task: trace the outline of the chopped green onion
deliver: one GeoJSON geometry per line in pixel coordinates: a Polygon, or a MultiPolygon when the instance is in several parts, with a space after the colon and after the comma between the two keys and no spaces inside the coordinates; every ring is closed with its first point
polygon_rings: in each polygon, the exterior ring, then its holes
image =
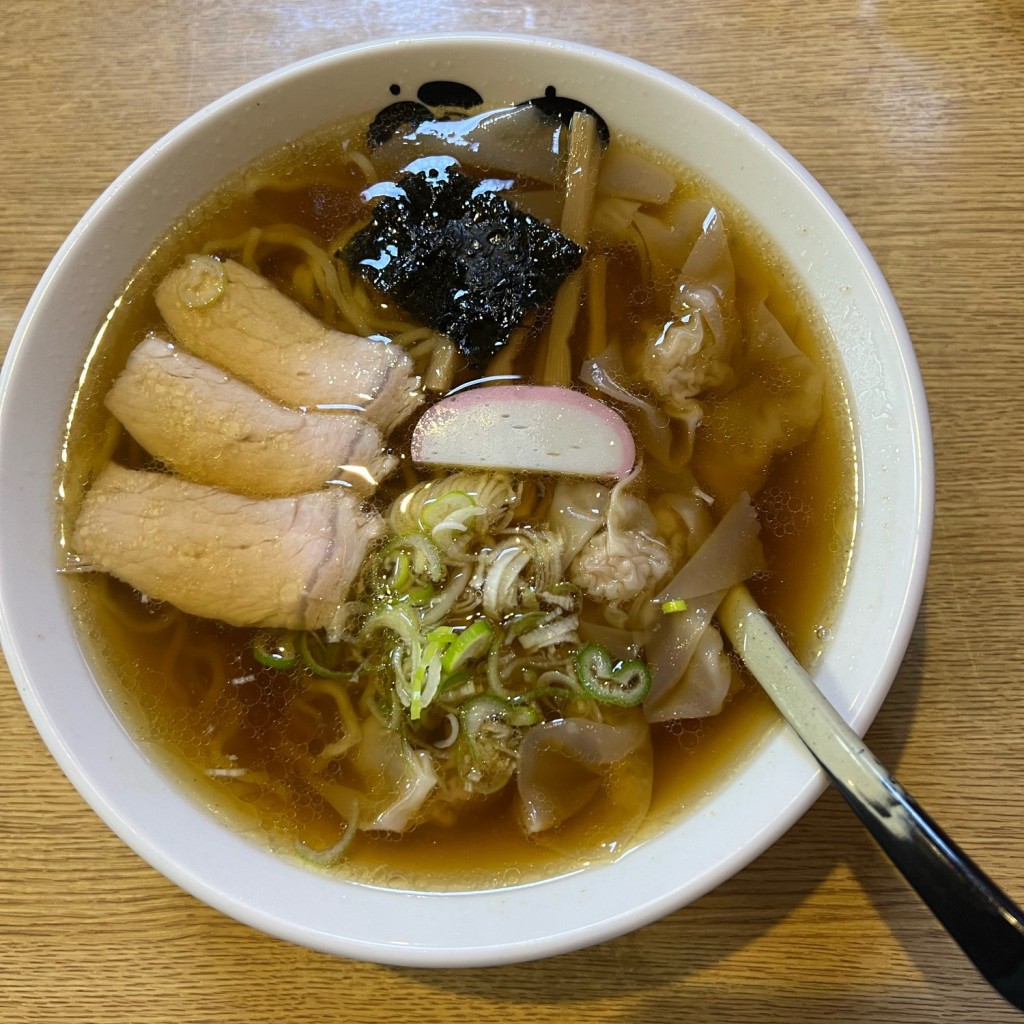
{"type": "Polygon", "coordinates": [[[549,589],[540,594],[541,602],[558,608],[566,612],[573,612],[579,608],[582,592],[580,588],[571,582],[562,580],[549,589]]]}
{"type": "Polygon", "coordinates": [[[487,659],[487,676],[489,689],[494,694],[500,697],[508,697],[509,694],[504,685],[502,677],[502,662],[501,635],[499,631],[491,645],[487,659]]]}
{"type": "Polygon", "coordinates": [[[551,586],[549,592],[556,595],[564,595],[579,598],[582,596],[582,590],[580,586],[568,580],[562,580],[551,586]]]}
{"type": "Polygon", "coordinates": [[[516,767],[516,756],[521,732],[511,719],[523,717],[509,701],[489,695],[482,695],[465,702],[459,710],[460,736],[472,770],[465,775],[475,792],[486,793],[498,792],[509,781],[516,767]]]}
{"type": "Polygon", "coordinates": [[[509,724],[518,728],[523,728],[539,724],[542,720],[542,714],[535,704],[519,699],[512,699],[507,717],[509,724]]]}
{"type": "Polygon", "coordinates": [[[438,626],[427,632],[427,641],[435,643],[445,649],[453,643],[459,636],[459,631],[453,627],[447,626],[438,626]]]}
{"type": "Polygon", "coordinates": [[[582,685],[592,697],[602,702],[624,707],[632,707],[641,703],[648,694],[651,684],[650,670],[644,662],[638,659],[630,660],[614,666],[607,650],[596,644],[589,644],[577,653],[575,661],[577,675],[582,685]]]}
{"type": "Polygon", "coordinates": [[[351,677],[352,673],[348,671],[332,669],[326,663],[329,652],[323,641],[314,633],[306,631],[298,634],[298,652],[305,666],[316,676],[329,679],[347,679],[351,677]]]}
{"type": "Polygon", "coordinates": [[[450,551],[456,538],[467,533],[473,520],[486,515],[486,509],[482,507],[467,493],[460,491],[451,491],[427,502],[420,516],[420,524],[434,542],[444,551],[450,551]]]}
{"type": "Polygon", "coordinates": [[[435,588],[428,584],[423,585],[423,586],[412,588],[404,595],[406,600],[411,604],[417,607],[423,607],[430,604],[436,594],[435,588]]]}
{"type": "Polygon", "coordinates": [[[532,611],[515,615],[507,625],[507,632],[510,637],[516,637],[532,631],[551,619],[551,613],[544,611],[532,611]]]}
{"type": "MultiPolygon", "coordinates": [[[[439,689],[442,677],[442,671],[439,651],[431,651],[431,657],[426,661],[425,682],[421,695],[422,706],[426,706],[433,700],[439,689]]],[[[418,712],[412,718],[419,717],[418,712]]]]}
{"type": "Polygon", "coordinates": [[[388,604],[382,606],[365,620],[362,634],[367,637],[385,629],[394,633],[410,648],[417,643],[420,633],[420,622],[419,613],[406,605],[394,605],[388,604]]]}
{"type": "Polygon", "coordinates": [[[664,614],[669,614],[687,611],[687,604],[685,600],[681,599],[667,600],[661,604],[661,609],[664,614]]]}
{"type": "Polygon", "coordinates": [[[482,656],[489,650],[494,634],[493,626],[485,619],[478,619],[460,633],[447,649],[442,660],[442,670],[446,675],[457,671],[467,663],[482,656]]]}
{"type": "Polygon", "coordinates": [[[581,690],[577,674],[555,669],[551,669],[542,673],[535,681],[535,685],[525,696],[529,699],[535,701],[549,700],[557,704],[581,696],[581,690]]]}
{"type": "Polygon", "coordinates": [[[589,689],[589,681],[604,679],[610,677],[612,670],[612,660],[607,650],[598,644],[589,644],[578,652],[575,659],[577,675],[583,685],[589,689]]]}
{"type": "Polygon", "coordinates": [[[438,694],[444,693],[470,681],[471,677],[467,672],[457,672],[449,676],[446,676],[442,681],[439,687],[438,694]]]}
{"type": "Polygon", "coordinates": [[[614,700],[610,697],[606,698],[611,702],[626,706],[634,706],[642,702],[650,691],[652,679],[650,670],[646,663],[639,659],[633,659],[623,663],[614,670],[612,679],[615,685],[615,692],[618,699],[614,700]]]}
{"type": "Polygon", "coordinates": [[[343,818],[341,838],[332,846],[324,850],[318,850],[301,841],[295,843],[296,852],[305,859],[321,866],[334,866],[343,860],[358,830],[360,806],[358,796],[342,786],[335,786],[334,790],[336,794],[332,804],[336,811],[339,798],[345,801],[347,814],[343,818]]]}
{"type": "Polygon", "coordinates": [[[392,559],[397,560],[404,554],[408,561],[411,571],[417,575],[424,575],[435,584],[440,582],[444,575],[444,567],[442,557],[437,545],[426,536],[419,533],[411,533],[392,539],[381,551],[382,565],[386,567],[392,559]]]}
{"type": "Polygon", "coordinates": [[[479,691],[472,678],[467,673],[457,673],[443,682],[439,693],[444,692],[446,703],[450,706],[458,706],[462,703],[478,695],[479,691]]]}
{"type": "Polygon", "coordinates": [[[473,497],[462,491],[451,491],[426,502],[420,516],[420,523],[425,530],[431,530],[450,517],[452,513],[462,509],[473,507],[477,504],[473,497]]]}
{"type": "Polygon", "coordinates": [[[399,551],[390,561],[390,567],[386,561],[385,568],[390,570],[386,579],[386,585],[390,590],[403,591],[408,587],[411,575],[411,566],[408,554],[404,551],[399,551]]]}
{"type": "Polygon", "coordinates": [[[482,695],[462,704],[459,713],[463,734],[470,743],[475,743],[483,738],[486,727],[500,724],[507,725],[511,706],[509,701],[489,695],[482,695]]]}
{"type": "Polygon", "coordinates": [[[431,703],[438,694],[452,684],[446,680],[462,663],[456,659],[452,668],[445,667],[451,663],[446,655],[462,641],[463,635],[452,627],[439,626],[430,630],[424,638],[426,642],[421,651],[418,642],[409,646],[412,665],[408,691],[410,718],[414,721],[419,719],[423,709],[431,703]]]}
{"type": "Polygon", "coordinates": [[[266,667],[278,670],[290,670],[296,666],[298,659],[293,635],[289,633],[282,636],[273,637],[267,634],[258,634],[252,644],[252,655],[258,663],[266,667]]]}
{"type": "Polygon", "coordinates": [[[571,699],[579,697],[579,693],[574,684],[567,682],[551,682],[535,688],[523,695],[533,701],[548,701],[558,706],[571,699]]]}
{"type": "Polygon", "coordinates": [[[409,702],[410,718],[414,721],[420,719],[422,708],[430,703],[439,688],[441,680],[441,645],[435,642],[429,641],[421,653],[414,647],[412,653],[412,668],[409,691],[409,702]]]}

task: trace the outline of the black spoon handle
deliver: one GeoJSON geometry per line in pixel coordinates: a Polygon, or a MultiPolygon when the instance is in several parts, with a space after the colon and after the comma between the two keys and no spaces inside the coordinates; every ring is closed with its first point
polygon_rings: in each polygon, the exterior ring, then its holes
{"type": "Polygon", "coordinates": [[[989,983],[1011,1004],[1024,1011],[1024,912],[942,831],[874,756],[827,701],[778,636],[745,587],[737,587],[728,593],[717,614],[721,625],[739,655],[873,836],[989,983]]]}
{"type": "MultiPolygon", "coordinates": [[[[971,860],[881,765],[875,762],[881,786],[887,791],[881,800],[867,797],[852,783],[837,776],[822,762],[832,781],[886,853],[990,984],[1013,1005],[1024,1011],[1024,912],[971,860]]],[[[865,748],[863,756],[873,758],[865,748]]]]}

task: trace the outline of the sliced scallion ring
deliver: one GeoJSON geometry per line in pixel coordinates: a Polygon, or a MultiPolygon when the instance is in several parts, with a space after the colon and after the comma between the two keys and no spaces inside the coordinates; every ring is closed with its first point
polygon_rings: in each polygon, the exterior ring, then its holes
{"type": "Polygon", "coordinates": [[[442,671],[447,675],[458,671],[468,663],[481,657],[489,651],[494,634],[494,629],[486,619],[477,619],[457,636],[444,653],[442,661],[442,671]]]}
{"type": "MultiPolygon", "coordinates": [[[[407,559],[411,572],[417,576],[425,576],[433,583],[439,583],[444,576],[444,566],[441,553],[436,544],[423,534],[411,533],[393,539],[381,549],[380,558],[385,570],[392,563],[400,560],[400,556],[404,554],[407,559]]],[[[385,571],[385,579],[391,573],[385,571]]]]}
{"type": "Polygon", "coordinates": [[[682,599],[664,601],[661,605],[661,609],[664,614],[672,614],[686,611],[688,606],[686,601],[682,599]]]}
{"type": "Polygon", "coordinates": [[[411,567],[408,553],[404,551],[398,551],[388,560],[385,566],[386,574],[386,585],[389,589],[401,592],[408,588],[411,577],[411,567]]]}
{"type": "Polygon", "coordinates": [[[459,636],[459,631],[453,627],[447,626],[438,626],[431,629],[427,634],[426,640],[436,644],[443,650],[447,649],[459,636]]]}
{"type": "Polygon", "coordinates": [[[589,644],[577,653],[575,663],[577,675],[585,690],[596,700],[623,707],[638,706],[646,697],[651,687],[651,675],[648,667],[641,659],[633,659],[614,666],[610,655],[606,649],[596,644],[589,644]]]}
{"type": "Polygon", "coordinates": [[[463,734],[470,743],[475,743],[483,738],[485,730],[490,726],[507,725],[510,708],[509,701],[489,695],[482,695],[462,704],[459,713],[463,734]]]}
{"type": "Polygon", "coordinates": [[[443,694],[470,681],[471,678],[469,674],[464,672],[457,672],[442,679],[441,683],[438,690],[438,695],[443,694]]]}
{"type": "Polygon", "coordinates": [[[507,634],[511,637],[516,637],[530,632],[551,619],[551,613],[544,611],[530,611],[515,615],[507,624],[507,634]]]}
{"type": "Polygon", "coordinates": [[[323,641],[314,633],[305,631],[298,634],[297,649],[303,663],[309,671],[320,678],[333,679],[347,679],[351,677],[352,673],[348,671],[332,669],[326,664],[328,651],[323,641]]]}
{"type": "Polygon", "coordinates": [[[404,596],[409,603],[417,607],[424,607],[430,604],[436,594],[435,588],[428,584],[411,588],[404,596]]]}
{"type": "Polygon", "coordinates": [[[589,644],[577,652],[575,659],[576,671],[581,683],[589,689],[591,681],[609,678],[612,671],[612,660],[607,650],[598,644],[589,644]]]}
{"type": "Polygon", "coordinates": [[[273,636],[269,634],[261,633],[256,636],[252,644],[252,655],[259,664],[272,669],[286,671],[294,668],[298,661],[298,656],[294,636],[290,633],[273,636]]]}
{"type": "Polygon", "coordinates": [[[517,753],[522,731],[511,720],[516,713],[510,701],[488,695],[481,695],[465,702],[460,709],[460,740],[463,744],[473,769],[472,784],[475,792],[488,793],[496,792],[508,782],[515,770],[517,753]]]}
{"type": "Polygon", "coordinates": [[[636,706],[644,700],[650,691],[652,679],[649,667],[641,659],[632,659],[623,663],[613,671],[612,680],[615,697],[606,697],[609,702],[629,707],[636,706]]]}
{"type": "Polygon", "coordinates": [[[519,728],[526,728],[540,723],[543,717],[537,706],[529,701],[521,699],[513,699],[510,703],[507,718],[510,725],[519,728]]]}
{"type": "Polygon", "coordinates": [[[426,502],[420,516],[420,525],[428,532],[450,517],[452,513],[462,509],[474,507],[477,503],[473,497],[465,492],[456,490],[447,492],[437,498],[426,502]]]}

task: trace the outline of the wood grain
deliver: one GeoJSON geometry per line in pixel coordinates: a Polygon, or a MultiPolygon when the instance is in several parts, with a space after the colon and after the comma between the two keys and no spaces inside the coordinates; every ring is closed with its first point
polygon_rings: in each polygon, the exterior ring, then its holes
{"type": "MultiPolygon", "coordinates": [[[[925,603],[903,668],[869,736],[871,744],[936,818],[1018,899],[1024,898],[1024,653],[1016,638],[1024,615],[1024,270],[1024,8],[1015,0],[828,0],[812,5],[794,0],[656,0],[520,3],[503,0],[364,0],[217,4],[180,0],[139,5],[127,0],[5,0],[0,35],[0,354],[54,251],[95,197],[140,152],[183,118],[237,85],[295,59],[358,40],[416,31],[481,29],[557,35],[615,49],[687,78],[756,121],[798,157],[835,197],[873,250],[904,312],[926,381],[935,435],[938,513],[925,603]]],[[[40,742],[4,666],[0,671],[0,1022],[177,1022],[474,1021],[892,1022],[995,1024],[1017,1018],[978,978],[836,797],[829,793],[759,861],[698,903],[621,940],[545,962],[485,971],[404,971],[336,959],[287,945],[232,922],[172,886],[112,836],[67,783],[40,742]]]]}

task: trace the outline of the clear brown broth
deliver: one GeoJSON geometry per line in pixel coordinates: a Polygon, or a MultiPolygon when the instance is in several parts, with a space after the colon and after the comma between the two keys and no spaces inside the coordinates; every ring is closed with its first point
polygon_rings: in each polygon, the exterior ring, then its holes
{"type": "MultiPolygon", "coordinates": [[[[235,687],[231,715],[244,717],[246,727],[235,732],[236,756],[263,764],[269,776],[288,777],[281,762],[289,743],[311,740],[289,709],[296,681],[258,666],[248,653],[252,633],[178,614],[181,647],[217,650],[224,663],[212,669],[198,660],[184,676],[169,667],[167,631],[143,632],[121,620],[159,624],[167,609],[146,607],[130,588],[100,575],[69,576],[70,592],[85,645],[114,705],[131,720],[136,731],[203,800],[242,829],[287,852],[297,838],[318,849],[330,845],[335,813],[320,801],[290,800],[287,785],[264,787],[259,793],[206,776],[206,737],[223,725],[210,717],[217,677],[256,679],[235,687]]],[[[751,585],[755,594],[805,664],[817,658],[841,590],[853,540],[855,513],[855,464],[847,403],[828,337],[785,266],[732,203],[680,171],[681,191],[711,197],[729,223],[741,309],[767,294],[769,306],[804,351],[829,370],[824,413],[810,441],[776,462],[757,500],[769,573],[751,585]]],[[[145,456],[113,423],[102,405],[103,396],[137,341],[161,323],[152,296],[154,284],[184,256],[211,238],[232,237],[252,225],[292,221],[327,241],[356,214],[363,178],[331,156],[337,132],[271,157],[226,185],[177,224],[130,281],[100,333],[72,407],[61,483],[63,524],[71,523],[90,475],[112,455],[128,465],[145,465],[145,456]],[[255,179],[286,185],[250,192],[255,179]]],[[[515,823],[510,791],[497,800],[461,817],[456,827],[426,824],[401,837],[380,833],[361,833],[351,851],[347,872],[370,883],[425,888],[507,885],[579,867],[579,855],[561,843],[547,844],[526,838],[515,823]]],[[[654,727],[655,781],[652,807],[641,837],[695,806],[756,747],[776,718],[760,689],[748,680],[716,718],[654,727]]],[[[639,274],[632,257],[612,250],[610,260],[609,324],[635,322],[633,301],[639,274]]],[[[381,508],[402,484],[399,480],[379,493],[381,508]]]]}

